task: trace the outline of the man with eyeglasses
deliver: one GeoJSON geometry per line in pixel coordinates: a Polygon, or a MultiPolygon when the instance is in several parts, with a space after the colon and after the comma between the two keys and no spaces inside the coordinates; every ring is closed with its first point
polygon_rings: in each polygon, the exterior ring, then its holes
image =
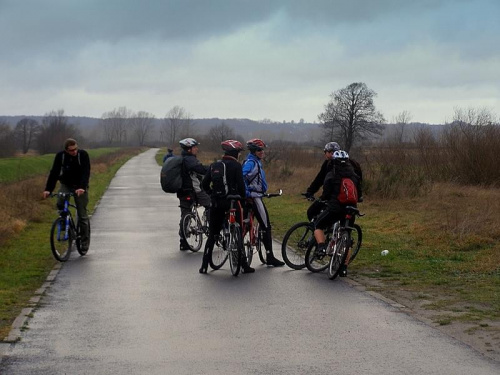
{"type": "MultiPolygon", "coordinates": [[[[43,193],[43,199],[47,198],[55,188],[58,180],[60,183],[59,192],[67,193],[71,191],[75,193],[74,199],[81,228],[81,237],[82,235],[81,246],[83,251],[88,250],[90,240],[89,235],[89,220],[87,208],[88,202],[88,190],[90,174],[90,159],[88,154],[85,150],[79,149],[76,140],[69,138],[64,142],[64,150],[56,153],[53,164],[47,180],[45,189],[43,193]]],[[[57,204],[58,209],[62,209],[65,201],[59,197],[57,204]]]]}

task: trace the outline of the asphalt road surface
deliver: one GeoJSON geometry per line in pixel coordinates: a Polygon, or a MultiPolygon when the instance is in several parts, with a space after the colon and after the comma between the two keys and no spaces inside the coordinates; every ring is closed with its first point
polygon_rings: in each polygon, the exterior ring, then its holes
{"type": "Polygon", "coordinates": [[[82,257],[74,252],[42,299],[20,341],[9,348],[0,365],[0,374],[308,374],[462,374],[473,375],[500,374],[500,366],[463,344],[416,320],[392,305],[354,288],[342,280],[330,281],[326,275],[257,265],[255,273],[232,277],[227,264],[221,270],[202,275],[198,274],[202,253],[179,252],[178,228],[179,212],[177,197],[162,192],[159,185],[159,167],[154,160],[155,150],[150,150],[130,160],[119,170],[92,218],[92,241],[88,256],[82,257]]]}

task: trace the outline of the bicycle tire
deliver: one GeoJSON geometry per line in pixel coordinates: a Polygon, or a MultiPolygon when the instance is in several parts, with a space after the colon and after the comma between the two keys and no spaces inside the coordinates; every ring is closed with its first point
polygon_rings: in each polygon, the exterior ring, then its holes
{"type": "Polygon", "coordinates": [[[182,224],[183,236],[189,248],[193,252],[197,252],[201,249],[203,238],[202,231],[198,219],[194,213],[190,212],[184,215],[182,224]]]}
{"type": "Polygon", "coordinates": [[[251,229],[247,230],[243,239],[244,255],[246,258],[247,264],[250,266],[252,262],[253,258],[254,246],[252,243],[251,238],[251,232],[249,232],[253,229],[249,228],[251,229]]]}
{"type": "MultiPolygon", "coordinates": [[[[82,249],[81,244],[81,235],[80,231],[81,231],[80,223],[78,223],[77,226],[77,237],[75,241],[76,246],[78,253],[82,256],[86,255],[89,247],[85,250],[82,249]]],[[[89,237],[88,240],[88,244],[90,247],[91,232],[90,219],[88,222],[89,237]]]]}
{"type": "Polygon", "coordinates": [[[341,235],[338,241],[335,245],[335,249],[330,259],[328,266],[328,275],[329,279],[334,280],[338,275],[340,271],[341,267],[345,262],[349,247],[350,237],[348,233],[344,231],[341,235]]]}
{"type": "Polygon", "coordinates": [[[308,249],[316,244],[314,236],[314,226],[309,222],[301,222],[294,225],[288,230],[283,239],[282,246],[282,257],[288,267],[297,270],[303,269],[305,266],[305,255],[308,249]]]}
{"type": "Polygon", "coordinates": [[[242,247],[240,227],[236,224],[230,226],[230,236],[228,249],[229,255],[229,260],[231,272],[233,276],[238,276],[241,266],[242,247]]]}
{"type": "Polygon", "coordinates": [[[350,260],[349,259],[349,264],[355,259],[358,254],[362,244],[362,231],[360,226],[354,223],[353,228],[356,230],[351,232],[351,238],[352,248],[350,260]]]}
{"type": "MultiPolygon", "coordinates": [[[[256,247],[259,257],[260,260],[263,265],[267,264],[267,256],[265,248],[262,244],[262,232],[260,231],[260,227],[258,226],[257,228],[256,247]]],[[[257,225],[259,225],[258,222],[257,225]]]]}
{"type": "MultiPolygon", "coordinates": [[[[321,272],[327,269],[329,264],[328,254],[318,254],[317,249],[317,245],[308,248],[305,257],[305,262],[306,268],[310,271],[314,273],[321,272]]],[[[326,235],[325,242],[327,245],[330,241],[330,233],[326,235]]]]}
{"type": "Polygon", "coordinates": [[[210,266],[213,270],[217,270],[221,268],[225,263],[227,261],[228,257],[227,244],[226,246],[225,241],[224,235],[222,229],[220,234],[217,240],[216,240],[210,256],[209,262],[210,266]]]}
{"type": "Polygon", "coordinates": [[[64,262],[68,260],[70,256],[73,240],[73,235],[71,227],[68,232],[68,237],[64,240],[64,233],[66,225],[66,221],[65,218],[59,217],[52,223],[50,238],[51,250],[55,259],[61,262],[64,262]]]}

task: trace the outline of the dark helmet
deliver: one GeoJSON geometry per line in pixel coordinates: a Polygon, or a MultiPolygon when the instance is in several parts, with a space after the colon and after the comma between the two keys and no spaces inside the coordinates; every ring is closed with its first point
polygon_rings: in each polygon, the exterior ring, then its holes
{"type": "Polygon", "coordinates": [[[336,142],[328,142],[324,147],[324,151],[327,152],[327,151],[329,152],[340,151],[341,149],[340,145],[336,142]]]}
{"type": "Polygon", "coordinates": [[[199,141],[198,143],[194,138],[186,138],[179,141],[180,146],[185,150],[187,150],[195,146],[199,145],[199,141]]]}
{"type": "Polygon", "coordinates": [[[267,145],[260,139],[256,138],[248,141],[247,142],[247,147],[250,152],[253,152],[260,151],[267,147],[267,145]]]}
{"type": "Polygon", "coordinates": [[[235,151],[240,152],[244,150],[243,146],[239,141],[235,140],[226,140],[222,142],[221,141],[221,146],[224,151],[226,152],[235,151]]]}

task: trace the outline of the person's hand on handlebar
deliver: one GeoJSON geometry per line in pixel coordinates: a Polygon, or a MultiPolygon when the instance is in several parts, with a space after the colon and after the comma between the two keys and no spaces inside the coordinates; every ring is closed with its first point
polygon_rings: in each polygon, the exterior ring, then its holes
{"type": "Polygon", "coordinates": [[[300,194],[303,195],[305,198],[306,199],[310,201],[314,201],[315,197],[314,199],[314,194],[312,194],[308,192],[300,194]]]}
{"type": "Polygon", "coordinates": [[[42,194],[43,199],[45,199],[50,196],[51,193],[48,191],[44,191],[42,194]]]}

